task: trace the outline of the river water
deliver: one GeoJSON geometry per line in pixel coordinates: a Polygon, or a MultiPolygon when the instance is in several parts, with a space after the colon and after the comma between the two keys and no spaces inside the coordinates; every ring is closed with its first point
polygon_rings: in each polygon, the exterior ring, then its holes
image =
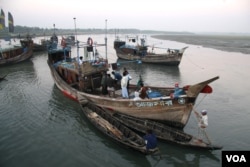
{"type": "MultiPolygon", "coordinates": [[[[67,98],[56,87],[51,76],[47,63],[47,52],[35,53],[30,60],[18,64],[0,68],[0,76],[7,74],[6,80],[0,82],[0,167],[24,167],[28,166],[45,167],[71,167],[93,166],[146,167],[155,166],[159,167],[184,166],[221,166],[221,158],[222,150],[214,151],[198,150],[179,146],[159,141],[162,156],[161,160],[158,156],[145,156],[115,143],[92,126],[84,116],[77,102],[67,98]]],[[[223,146],[223,150],[250,150],[250,128],[249,124],[250,118],[249,103],[250,99],[249,94],[250,86],[249,81],[250,77],[249,70],[250,55],[241,53],[237,50],[229,52],[203,47],[202,44],[195,45],[147,37],[153,44],[164,47],[175,48],[189,47],[185,52],[180,67],[171,67],[156,65],[137,64],[136,62],[126,63],[120,62],[120,68],[126,67],[133,78],[131,83],[136,83],[140,74],[147,85],[172,86],[176,81],[181,86],[198,83],[216,76],[221,77],[209,85],[213,88],[213,94],[200,94],[195,106],[196,111],[204,109],[208,110],[209,125],[207,129],[208,134],[213,143],[223,146]]],[[[113,47],[114,35],[108,35],[108,59],[113,64],[117,59],[113,47]]],[[[184,131],[197,136],[197,122],[193,113],[184,131]]],[[[90,35],[95,40],[104,43],[104,35],[90,35]]],[[[78,39],[86,41],[88,36],[79,36],[78,39]]],[[[73,54],[77,50],[73,47],[73,54]]],[[[102,49],[101,54],[106,53],[102,49]]]]}

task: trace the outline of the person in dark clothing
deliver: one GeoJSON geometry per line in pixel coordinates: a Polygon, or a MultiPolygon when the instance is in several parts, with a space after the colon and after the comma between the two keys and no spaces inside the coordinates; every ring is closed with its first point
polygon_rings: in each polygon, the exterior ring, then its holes
{"type": "Polygon", "coordinates": [[[107,85],[107,75],[105,71],[102,76],[101,84],[102,88],[102,93],[103,95],[107,95],[108,94],[107,85]]]}
{"type": "Polygon", "coordinates": [[[115,92],[114,83],[115,85],[115,80],[112,78],[110,74],[107,74],[107,88],[109,96],[111,96],[111,92],[113,92],[113,97],[115,95],[114,90],[115,92]]]}
{"type": "Polygon", "coordinates": [[[112,75],[114,76],[115,82],[116,84],[121,81],[122,77],[123,76],[119,73],[114,71],[112,71],[112,75]]]}
{"type": "Polygon", "coordinates": [[[157,146],[157,139],[155,135],[150,128],[149,130],[148,128],[147,133],[143,138],[144,139],[146,144],[146,148],[147,150],[151,149],[155,149],[157,146]]]}

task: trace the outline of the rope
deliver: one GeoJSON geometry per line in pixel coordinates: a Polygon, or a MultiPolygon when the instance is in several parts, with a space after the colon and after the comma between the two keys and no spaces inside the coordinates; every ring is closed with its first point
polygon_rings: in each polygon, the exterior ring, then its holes
{"type": "Polygon", "coordinates": [[[185,55],[187,56],[185,56],[190,62],[192,64],[196,66],[201,69],[203,69],[205,68],[198,65],[192,61],[191,62],[191,58],[190,60],[188,56],[187,57],[188,54],[185,55]]]}

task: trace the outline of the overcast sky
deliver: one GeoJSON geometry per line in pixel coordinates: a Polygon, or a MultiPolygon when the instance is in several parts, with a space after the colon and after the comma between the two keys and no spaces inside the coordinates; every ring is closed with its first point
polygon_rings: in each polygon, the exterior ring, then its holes
{"type": "Polygon", "coordinates": [[[0,0],[0,6],[4,11],[6,17],[8,12],[11,12],[14,18],[14,24],[17,25],[46,28],[53,28],[53,24],[55,24],[57,28],[74,28],[74,16],[76,19],[76,24],[77,28],[105,28],[105,19],[108,19],[107,24],[108,28],[114,28],[118,29],[127,28],[134,28],[144,30],[180,31],[199,32],[227,32],[250,33],[250,0],[0,0]]]}

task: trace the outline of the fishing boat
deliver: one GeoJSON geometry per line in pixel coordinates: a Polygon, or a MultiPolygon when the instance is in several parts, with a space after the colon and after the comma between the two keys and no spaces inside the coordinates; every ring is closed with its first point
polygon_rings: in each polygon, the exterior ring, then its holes
{"type": "Polygon", "coordinates": [[[38,52],[47,51],[48,46],[50,42],[50,40],[41,39],[38,43],[34,43],[33,50],[33,52],[38,52]]]}
{"type": "MultiPolygon", "coordinates": [[[[191,147],[196,148],[211,150],[215,150],[222,149],[222,146],[217,145],[213,145],[209,139],[210,138],[205,138],[201,139],[192,135],[186,133],[182,130],[177,129],[160,123],[155,121],[153,121],[146,119],[141,119],[127,115],[119,113],[114,113],[116,114],[111,115],[118,120],[116,121],[118,121],[130,128],[139,132],[146,134],[147,130],[149,129],[153,130],[153,131],[157,137],[158,138],[162,140],[170,143],[174,143],[179,145],[191,147]]],[[[105,112],[109,113],[109,110],[105,112]]]]}
{"type": "Polygon", "coordinates": [[[180,64],[184,51],[188,48],[186,47],[179,49],[161,48],[159,47],[151,46],[152,50],[150,52],[149,47],[149,45],[146,45],[146,37],[144,37],[140,38],[141,43],[138,42],[138,36],[134,37],[130,37],[129,36],[127,40],[121,40],[118,36],[114,41],[114,48],[116,52],[117,57],[121,59],[133,61],[134,60],[138,61],[139,60],[144,63],[159,64],[167,65],[172,66],[177,66],[180,64]],[[155,53],[154,49],[163,50],[165,50],[157,53],[155,53]]]}
{"type": "Polygon", "coordinates": [[[20,40],[20,42],[21,46],[12,46],[12,45],[5,48],[0,48],[0,66],[8,65],[13,64],[24,61],[28,59],[32,56],[33,52],[33,40],[29,39],[23,39],[25,40],[20,40]]]}
{"type": "MultiPolygon", "coordinates": [[[[17,63],[28,59],[32,56],[33,52],[33,40],[30,38],[25,38],[27,39],[20,40],[20,46],[12,45],[11,44],[5,47],[1,47],[0,45],[0,66],[2,66],[17,63]]],[[[8,13],[8,21],[9,33],[13,33],[14,31],[14,20],[12,15],[9,11],[8,13]]],[[[5,15],[3,10],[1,8],[0,21],[0,29],[6,28],[5,27],[5,15]]],[[[10,41],[10,37],[8,37],[9,39],[10,41]]]]}
{"type": "Polygon", "coordinates": [[[68,35],[70,36],[66,36],[65,41],[67,45],[74,46],[76,43],[75,36],[73,35],[68,35]]]}
{"type": "Polygon", "coordinates": [[[118,143],[121,144],[126,147],[140,152],[144,154],[153,154],[158,152],[160,148],[156,147],[155,149],[151,149],[147,150],[145,142],[143,138],[130,129],[125,126],[115,119],[109,114],[105,112],[100,108],[92,104],[88,103],[87,105],[81,105],[81,108],[83,112],[89,121],[98,129],[104,134],[108,136],[118,143]]]}
{"type": "Polygon", "coordinates": [[[175,92],[175,87],[164,87],[148,86],[149,90],[148,92],[149,98],[137,100],[134,99],[134,92],[138,90],[137,85],[130,85],[129,90],[130,98],[128,99],[122,97],[120,85],[116,85],[115,90],[109,95],[103,95],[100,88],[103,74],[109,70],[107,59],[98,55],[97,47],[102,46],[106,46],[106,43],[97,45],[92,42],[93,40],[88,39],[87,42],[77,42],[77,58],[72,58],[71,51],[67,47],[63,49],[62,48],[52,49],[48,50],[48,64],[53,78],[57,86],[66,96],[82,103],[90,102],[100,107],[109,109],[115,113],[117,112],[143,119],[149,119],[180,128],[184,128],[188,121],[197,97],[201,93],[212,93],[212,89],[208,84],[218,79],[218,76],[197,84],[181,87],[182,92],[183,93],[177,96],[172,96],[175,92]],[[79,58],[83,52],[84,62],[79,64],[79,58]],[[82,49],[87,52],[78,51],[82,49]]]}
{"type": "MultiPolygon", "coordinates": [[[[104,96],[84,91],[78,91],[78,101],[82,98],[103,108],[110,109],[110,112],[116,113],[121,113],[132,116],[142,119],[148,119],[156,121],[175,127],[180,128],[184,128],[188,121],[197,97],[201,93],[212,93],[212,88],[208,84],[219,78],[220,77],[215,77],[200,83],[188,86],[182,87],[183,94],[174,97],[173,95],[175,91],[173,87],[163,87],[147,86],[151,89],[148,93],[149,98],[142,99],[136,100],[136,98],[124,99],[121,94],[121,89],[116,90],[113,96],[104,96]]],[[[139,89],[136,85],[131,85],[129,89],[132,93],[139,89]]]]}
{"type": "MultiPolygon", "coordinates": [[[[48,52],[48,58],[47,63],[50,68],[52,76],[57,86],[63,93],[65,95],[74,100],[78,101],[78,97],[77,93],[82,91],[87,92],[91,92],[100,87],[101,83],[102,73],[108,71],[107,63],[107,59],[101,56],[97,50],[97,47],[106,45],[102,44],[93,44],[93,42],[89,43],[77,41],[77,47],[78,53],[77,57],[72,57],[71,52],[71,48],[67,46],[63,45],[62,47],[49,47],[48,52]],[[84,57],[84,61],[80,64],[80,57],[84,57]],[[78,51],[83,48],[82,52],[78,51]],[[80,55],[80,53],[84,53],[84,55],[80,55]]],[[[89,40],[94,41],[90,37],[89,40]]]]}

